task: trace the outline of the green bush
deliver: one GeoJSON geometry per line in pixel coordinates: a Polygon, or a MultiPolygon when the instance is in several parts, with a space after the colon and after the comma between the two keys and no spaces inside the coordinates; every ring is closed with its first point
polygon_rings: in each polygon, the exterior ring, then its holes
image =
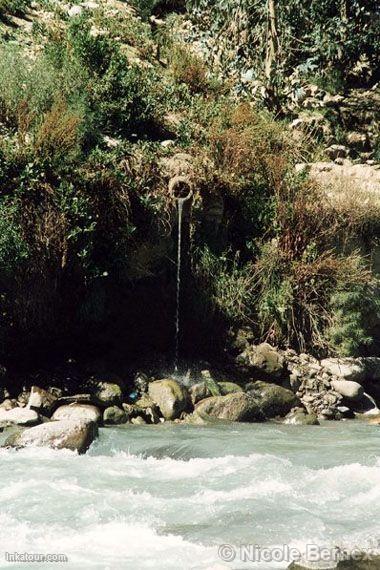
{"type": "Polygon", "coordinates": [[[327,338],[331,346],[339,355],[348,356],[360,356],[365,351],[371,348],[374,342],[373,331],[380,318],[380,301],[378,295],[378,290],[373,286],[359,286],[346,290],[339,290],[332,294],[330,308],[332,316],[332,322],[326,333],[327,338]]]}

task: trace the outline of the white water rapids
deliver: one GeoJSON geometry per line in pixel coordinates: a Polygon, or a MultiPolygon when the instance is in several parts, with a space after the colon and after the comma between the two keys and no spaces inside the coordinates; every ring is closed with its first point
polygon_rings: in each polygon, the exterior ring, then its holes
{"type": "Polygon", "coordinates": [[[287,562],[257,564],[238,560],[228,563],[218,558],[218,545],[253,544],[263,546],[292,545],[302,550],[306,544],[366,548],[368,541],[380,538],[380,490],[379,427],[352,422],[331,422],[321,426],[303,427],[268,424],[240,424],[199,427],[167,425],[149,426],[126,426],[100,430],[100,436],[87,455],[79,456],[72,452],[43,449],[0,450],[0,568],[131,569],[181,570],[267,568],[287,568],[287,562]],[[64,553],[69,558],[66,564],[18,564],[5,562],[5,552],[64,553]]]}

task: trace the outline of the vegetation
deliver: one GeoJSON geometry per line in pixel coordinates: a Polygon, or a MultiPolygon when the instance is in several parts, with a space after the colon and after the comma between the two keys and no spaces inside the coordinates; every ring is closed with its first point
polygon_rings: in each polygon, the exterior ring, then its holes
{"type": "MultiPolygon", "coordinates": [[[[247,97],[237,96],[234,85],[215,78],[205,60],[174,36],[157,51],[156,31],[125,7],[125,12],[117,13],[105,5],[70,18],[58,9],[47,25],[35,27],[33,55],[20,43],[0,43],[0,310],[0,355],[15,360],[32,348],[49,353],[50,347],[73,348],[81,337],[85,346],[118,342],[129,349],[157,347],[167,349],[172,338],[174,307],[175,209],[168,191],[169,178],[184,167],[195,189],[190,235],[193,292],[186,300],[199,321],[189,325],[191,336],[200,336],[214,327],[222,341],[230,326],[249,325],[257,337],[302,350],[356,354],[372,344],[375,321],[366,317],[369,309],[376,314],[376,281],[366,257],[353,246],[362,237],[369,244],[379,228],[379,211],[347,206],[347,200],[329,202],[324,192],[304,174],[295,173],[295,163],[311,158],[315,149],[310,138],[292,138],[286,123],[275,119],[269,112],[256,107],[247,97]]],[[[293,47],[292,33],[306,25],[307,51],[319,69],[340,70],[336,55],[314,49],[317,37],[307,24],[292,23],[292,31],[284,35],[293,47]]],[[[378,56],[376,31],[371,28],[371,50],[353,46],[339,56],[342,66],[353,62],[359,48],[374,65],[378,56]]],[[[183,9],[183,5],[147,2],[137,4],[145,17],[172,9],[183,9]]],[[[287,58],[277,61],[285,73],[305,56],[292,48],[287,58]]],[[[281,32],[293,20],[296,2],[278,12],[281,32]]],[[[191,14],[202,21],[206,7],[199,1],[191,14]]],[[[218,17],[225,16],[229,2],[217,7],[218,17]]],[[[315,18],[326,19],[324,2],[315,18]]],[[[328,39],[333,32],[333,19],[324,32],[328,39]]],[[[259,38],[262,20],[251,31],[259,38]]],[[[307,15],[302,9],[299,15],[303,23],[307,15]]],[[[250,18],[256,15],[254,4],[250,18]]]]}

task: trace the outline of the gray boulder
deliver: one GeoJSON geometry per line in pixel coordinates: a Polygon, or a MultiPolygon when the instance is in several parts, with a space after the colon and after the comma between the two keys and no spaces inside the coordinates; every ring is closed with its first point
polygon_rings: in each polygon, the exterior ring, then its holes
{"type": "Polygon", "coordinates": [[[42,424],[12,435],[5,442],[4,447],[10,447],[21,448],[29,446],[43,447],[47,447],[55,449],[69,449],[77,452],[81,454],[86,452],[89,447],[98,434],[97,424],[95,422],[85,421],[62,420],[60,421],[53,421],[42,424]]]}
{"type": "Polygon", "coordinates": [[[8,410],[4,409],[0,409],[0,422],[3,424],[10,425],[14,424],[22,426],[31,426],[40,423],[40,419],[38,413],[32,410],[25,408],[16,407],[8,410]]]}
{"type": "Polygon", "coordinates": [[[364,363],[361,359],[358,359],[346,357],[347,358],[328,358],[321,361],[322,367],[326,369],[328,373],[341,379],[346,380],[359,382],[364,380],[366,375],[364,363]]]}
{"type": "Polygon", "coordinates": [[[339,394],[345,398],[351,400],[357,401],[362,399],[364,392],[363,387],[358,382],[347,380],[332,380],[331,383],[332,388],[339,394]]]}
{"type": "Polygon", "coordinates": [[[126,412],[117,406],[113,406],[105,409],[103,413],[103,423],[106,425],[117,425],[126,423],[128,420],[128,416],[126,412]]]}
{"type": "Polygon", "coordinates": [[[292,408],[300,405],[300,401],[296,395],[290,390],[277,385],[260,381],[256,381],[247,385],[247,391],[253,395],[259,403],[263,412],[268,419],[278,416],[284,416],[289,413],[292,408]]]}
{"type": "Polygon", "coordinates": [[[258,401],[250,395],[243,392],[237,392],[228,394],[224,396],[217,396],[208,398],[199,402],[195,408],[195,412],[198,416],[207,415],[218,419],[241,422],[249,422],[262,421],[264,417],[258,401]]]}
{"type": "Polygon", "coordinates": [[[99,423],[101,419],[101,414],[99,410],[96,406],[88,404],[78,404],[74,403],[74,404],[60,406],[53,414],[52,419],[56,421],[64,420],[79,421],[83,421],[99,423]]]}
{"type": "Polygon", "coordinates": [[[148,393],[151,399],[159,408],[163,417],[167,420],[173,420],[180,417],[181,413],[187,409],[188,405],[188,394],[185,388],[173,379],[162,379],[150,383],[148,389],[148,393]]]}

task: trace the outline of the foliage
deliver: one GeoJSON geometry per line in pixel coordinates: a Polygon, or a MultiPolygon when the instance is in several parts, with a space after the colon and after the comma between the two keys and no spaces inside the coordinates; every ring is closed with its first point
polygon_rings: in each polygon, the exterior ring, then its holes
{"type": "MultiPolygon", "coordinates": [[[[365,80],[375,80],[380,61],[380,11],[376,0],[356,0],[352,1],[330,0],[303,2],[299,0],[275,0],[277,22],[278,48],[271,72],[270,87],[280,98],[298,90],[301,82],[311,76],[320,76],[322,81],[331,85],[338,80],[349,84],[359,77],[365,80]]],[[[188,0],[188,8],[194,22],[203,35],[204,44],[211,41],[216,48],[208,50],[207,57],[212,58],[220,71],[234,78],[242,89],[250,88],[257,89],[260,83],[268,87],[265,66],[268,44],[267,24],[268,20],[267,3],[256,0],[217,0],[211,7],[207,0],[188,0]]]]}
{"type": "Polygon", "coordinates": [[[365,350],[371,349],[374,342],[373,331],[380,313],[380,304],[377,291],[373,284],[352,287],[352,289],[342,288],[333,293],[331,300],[332,322],[326,333],[327,338],[338,354],[346,356],[359,356],[365,350]]]}

